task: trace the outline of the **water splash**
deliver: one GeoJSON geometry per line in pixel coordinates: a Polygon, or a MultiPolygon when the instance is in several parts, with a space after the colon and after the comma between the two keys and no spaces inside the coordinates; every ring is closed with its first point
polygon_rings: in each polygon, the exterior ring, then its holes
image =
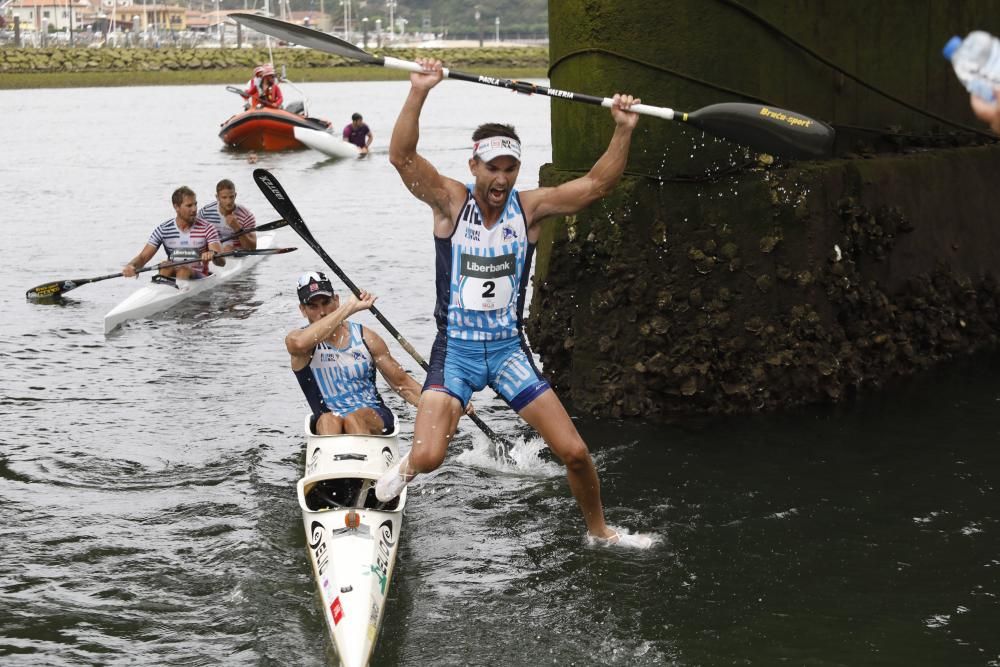
{"type": "Polygon", "coordinates": [[[459,463],[488,471],[542,478],[560,477],[564,475],[562,467],[556,462],[540,455],[547,447],[543,439],[535,434],[526,440],[523,435],[512,438],[513,444],[509,451],[509,458],[499,455],[496,445],[483,434],[477,433],[473,435],[472,448],[461,452],[455,459],[459,463]]]}
{"type": "Polygon", "coordinates": [[[616,532],[618,536],[610,539],[598,538],[588,534],[586,540],[588,546],[595,546],[607,548],[645,550],[650,549],[661,543],[664,539],[659,534],[632,532],[625,528],[608,524],[608,528],[616,532]]]}

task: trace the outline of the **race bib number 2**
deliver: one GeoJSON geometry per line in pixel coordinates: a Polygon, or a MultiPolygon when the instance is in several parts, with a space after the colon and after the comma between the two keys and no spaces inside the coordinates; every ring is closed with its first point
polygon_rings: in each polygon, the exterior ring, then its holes
{"type": "Polygon", "coordinates": [[[494,257],[483,257],[463,253],[461,257],[461,272],[459,284],[460,306],[465,309],[482,311],[505,309],[513,303],[516,261],[514,253],[494,257]]]}

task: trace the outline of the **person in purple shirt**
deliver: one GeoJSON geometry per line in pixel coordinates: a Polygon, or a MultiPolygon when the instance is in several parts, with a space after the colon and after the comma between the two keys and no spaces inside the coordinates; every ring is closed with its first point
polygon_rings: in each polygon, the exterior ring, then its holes
{"type": "Polygon", "coordinates": [[[363,117],[359,112],[352,114],[352,122],[343,128],[343,140],[353,144],[359,148],[362,155],[367,154],[374,137],[369,127],[363,121],[363,117]]]}

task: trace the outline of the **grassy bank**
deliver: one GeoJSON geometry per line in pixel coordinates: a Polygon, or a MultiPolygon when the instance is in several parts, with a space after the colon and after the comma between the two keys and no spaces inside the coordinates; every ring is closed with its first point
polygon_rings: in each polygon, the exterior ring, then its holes
{"type": "MultiPolygon", "coordinates": [[[[148,71],[86,72],[34,72],[4,73],[0,78],[0,89],[66,88],[72,87],[150,86],[173,85],[212,84],[243,86],[250,77],[250,70],[246,68],[228,68],[213,70],[148,71]]],[[[345,66],[341,67],[291,68],[287,70],[287,77],[295,83],[308,82],[366,81],[403,80],[409,76],[406,72],[369,66],[345,66]]],[[[481,73],[513,79],[544,78],[547,74],[545,67],[483,69],[481,73]]]]}

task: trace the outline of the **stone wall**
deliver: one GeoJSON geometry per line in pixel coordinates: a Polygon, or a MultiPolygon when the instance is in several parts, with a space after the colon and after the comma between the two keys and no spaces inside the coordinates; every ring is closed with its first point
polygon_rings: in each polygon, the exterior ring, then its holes
{"type": "MultiPolygon", "coordinates": [[[[86,48],[82,47],[18,48],[0,48],[0,73],[63,72],[170,71],[208,69],[252,69],[255,65],[270,60],[267,49],[155,48],[86,48]]],[[[469,68],[484,66],[504,68],[529,67],[545,67],[548,61],[547,52],[541,47],[518,48],[448,49],[395,49],[390,52],[392,56],[399,58],[433,57],[443,59],[453,66],[469,68]]],[[[274,49],[274,63],[279,67],[283,65],[291,69],[356,66],[357,62],[310,49],[289,49],[274,49]]]]}

